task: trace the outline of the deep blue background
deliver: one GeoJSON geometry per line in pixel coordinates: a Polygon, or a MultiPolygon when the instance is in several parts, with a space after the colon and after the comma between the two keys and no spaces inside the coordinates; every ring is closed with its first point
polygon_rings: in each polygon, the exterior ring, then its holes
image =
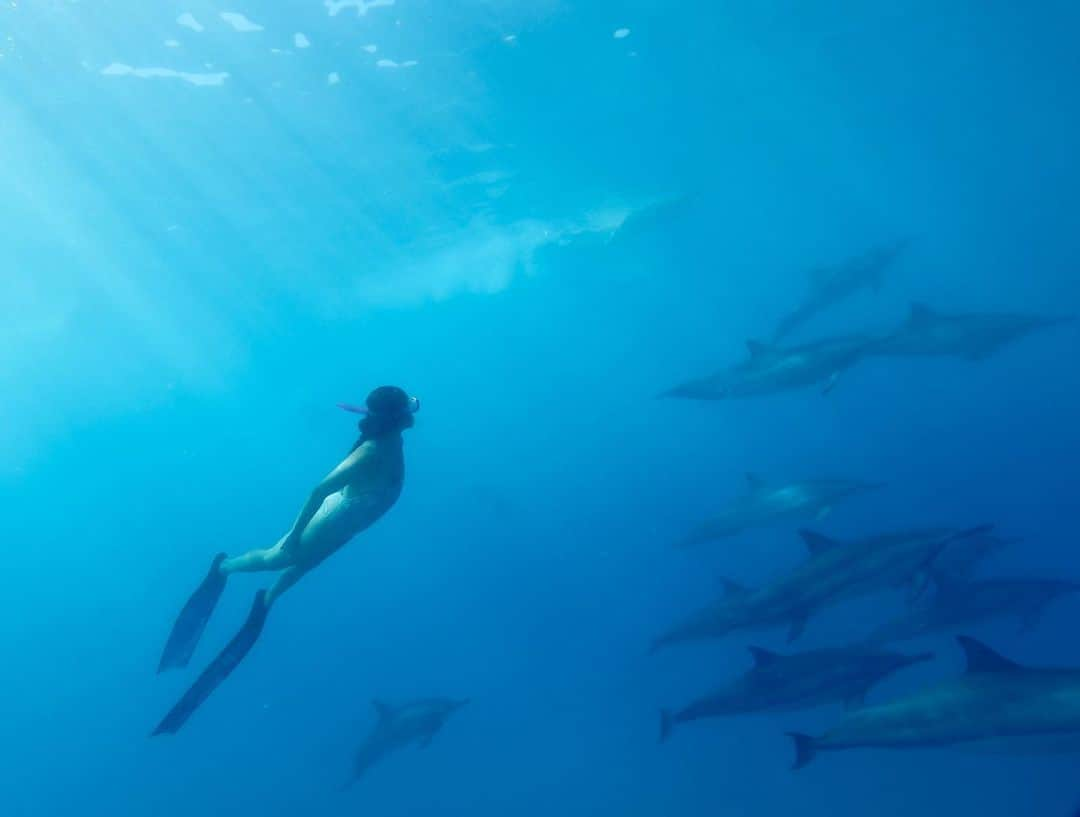
{"type": "MultiPolygon", "coordinates": [[[[0,537],[6,554],[0,603],[0,802],[10,815],[371,814],[763,815],[1063,814],[1076,802],[1075,759],[977,757],[953,752],[831,755],[795,776],[784,731],[824,729],[837,710],[696,725],[657,746],[657,708],[685,701],[746,666],[745,637],[645,657],[654,633],[714,594],[717,574],[757,584],[803,558],[792,530],[763,531],[686,554],[670,542],[737,493],[747,470],[778,479],[831,475],[887,481],[890,489],[837,510],[822,530],[842,537],[910,526],[991,522],[1025,540],[987,570],[1080,576],[1075,520],[1080,384],[1075,326],[1029,338],[989,361],[874,361],[851,371],[827,399],[811,392],[758,401],[700,405],[653,400],[659,390],[732,361],[800,298],[808,269],[906,234],[916,240],[880,295],[864,294],[807,327],[804,336],[894,325],[914,298],[951,310],[1007,309],[1056,314],[1079,311],[1077,12],[1073,3],[704,3],[416,0],[331,17],[317,0],[154,3],[55,0],[0,8],[0,225],[0,537]],[[171,620],[216,551],[269,545],[286,530],[309,487],[352,445],[352,420],[332,407],[389,381],[422,395],[425,408],[407,442],[407,490],[391,515],[284,597],[254,653],[175,739],[144,737],[191,677],[152,674],[171,620]],[[351,753],[373,721],[369,701],[436,694],[474,699],[427,751],[398,756],[344,795],[351,753]],[[101,73],[110,63],[230,75],[219,87],[101,73]],[[217,15],[241,10],[265,30],[240,34],[217,15]],[[198,34],[174,23],[187,10],[206,27],[198,34]],[[419,65],[379,69],[376,58],[419,65]]],[[[1018,660],[1080,665],[1075,599],[1056,606],[1038,632],[1020,638],[1011,622],[978,633],[1018,660]]],[[[900,608],[898,598],[878,598],[812,621],[805,646],[839,643],[900,608]]],[[[235,579],[194,662],[201,666],[238,625],[261,576],[235,579]]],[[[893,679],[874,694],[883,697],[958,670],[956,649],[941,641],[939,663],[893,679]]]]}

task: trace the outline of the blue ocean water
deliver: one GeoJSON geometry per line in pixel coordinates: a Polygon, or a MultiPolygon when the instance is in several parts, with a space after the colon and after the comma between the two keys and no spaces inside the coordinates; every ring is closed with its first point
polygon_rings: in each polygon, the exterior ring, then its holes
{"type": "MultiPolygon", "coordinates": [[[[802,339],[897,326],[915,300],[949,311],[1014,311],[1056,315],[1080,312],[1080,167],[1075,4],[790,2],[686,4],[552,0],[133,2],[129,0],[13,0],[0,7],[0,220],[5,254],[0,283],[0,529],[7,555],[0,604],[0,804],[7,815],[565,814],[570,815],[1065,815],[1076,806],[1075,757],[988,757],[948,751],[836,753],[795,774],[786,731],[820,732],[841,716],[838,708],[697,723],[658,746],[657,711],[686,701],[747,668],[746,644],[784,648],[784,634],[741,635],[648,657],[650,639],[715,594],[719,575],[758,586],[806,558],[792,523],[681,552],[671,544],[741,491],[746,471],[780,480],[832,475],[886,482],[888,488],[841,506],[815,527],[843,538],[917,526],[990,524],[1024,540],[984,567],[988,575],[1080,576],[1075,520],[1080,382],[1076,325],[1031,335],[985,361],[869,359],[845,374],[826,398],[813,389],[768,398],[700,403],[655,399],[657,392],[735,361],[803,297],[808,271],[904,236],[913,241],[879,292],[860,293],[801,329],[802,339]],[[263,575],[233,579],[188,673],[153,674],[169,625],[215,553],[271,545],[289,526],[308,491],[353,445],[354,419],[334,408],[383,383],[401,383],[425,404],[406,440],[406,491],[390,514],[284,596],[255,649],[176,737],[148,739],[155,723],[240,622],[263,575]],[[399,753],[345,793],[353,751],[374,723],[370,699],[407,700],[437,694],[473,700],[425,750],[399,753]]],[[[1076,597],[1057,604],[1031,634],[1006,621],[973,633],[1023,663],[1080,666],[1076,597]]],[[[899,593],[840,607],[811,622],[802,646],[845,644],[903,608],[899,593]]],[[[881,701],[960,671],[959,650],[938,638],[936,662],[888,680],[871,697],[881,701]]]]}

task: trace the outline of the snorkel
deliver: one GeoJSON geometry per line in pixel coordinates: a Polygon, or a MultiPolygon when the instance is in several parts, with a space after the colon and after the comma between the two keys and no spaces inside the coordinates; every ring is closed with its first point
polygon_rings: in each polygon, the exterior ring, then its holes
{"type": "MultiPolygon", "coordinates": [[[[338,408],[347,412],[366,416],[372,413],[371,409],[366,406],[360,406],[353,404],[341,402],[336,404],[338,408]]],[[[408,399],[408,413],[413,414],[419,413],[420,408],[420,399],[411,395],[408,399]]]]}

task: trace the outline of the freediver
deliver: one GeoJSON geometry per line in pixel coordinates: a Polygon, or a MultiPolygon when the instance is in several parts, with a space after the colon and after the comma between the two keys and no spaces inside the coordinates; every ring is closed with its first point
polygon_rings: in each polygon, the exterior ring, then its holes
{"type": "Polygon", "coordinates": [[[267,613],[277,599],[303,576],[384,515],[393,506],[401,493],[404,477],[403,430],[411,427],[420,402],[396,386],[382,386],[369,393],[363,408],[340,403],[340,408],[364,415],[359,422],[360,436],[348,456],[315,487],[289,532],[272,547],[254,550],[231,558],[222,552],[215,556],[208,573],[182,609],[168,638],[157,672],[186,666],[232,573],[280,571],[276,581],[268,590],[258,590],[245,624],[158,725],[152,735],[176,733],[203,702],[246,656],[261,632],[267,613]]]}

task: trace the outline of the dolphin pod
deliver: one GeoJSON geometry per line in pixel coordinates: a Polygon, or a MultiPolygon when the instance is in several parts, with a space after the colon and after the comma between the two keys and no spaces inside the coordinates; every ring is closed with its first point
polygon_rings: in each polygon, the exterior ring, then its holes
{"type": "MultiPolygon", "coordinates": [[[[1080,580],[977,575],[992,556],[1021,540],[994,535],[990,524],[967,529],[924,528],[842,541],[805,529],[800,532],[809,552],[806,561],[760,588],[751,588],[724,578],[722,594],[655,637],[651,653],[676,645],[726,638],[734,633],[786,628],[789,643],[801,637],[810,617],[852,598],[906,589],[907,612],[875,626],[859,644],[786,654],[751,646],[752,667],[680,709],[661,709],[660,740],[665,742],[677,727],[689,722],[759,712],[781,712],[843,702],[847,714],[818,738],[790,732],[796,751],[795,769],[808,765],[819,753],[865,748],[900,749],[965,746],[1002,751],[1080,751],[1080,668],[1040,669],[1021,666],[962,633],[986,622],[1013,618],[1023,635],[1037,626],[1047,608],[1063,597],[1080,594],[1080,580]],[[965,673],[910,694],[867,705],[866,691],[902,668],[930,660],[930,654],[889,652],[882,645],[943,635],[956,635],[968,662],[965,673]]],[[[746,358],[710,375],[682,382],[659,396],[701,401],[759,397],[814,388],[829,394],[846,371],[867,361],[907,357],[984,361],[1023,338],[1076,321],[1075,315],[1050,316],[1012,312],[947,312],[913,302],[904,321],[885,331],[792,341],[795,332],[823,312],[864,290],[877,291],[909,245],[904,241],[880,246],[838,265],[815,270],[802,303],[781,319],[769,342],[748,341],[746,358]]],[[[875,486],[839,480],[811,480],[771,486],[751,475],[743,494],[678,540],[685,547],[732,537],[748,529],[824,519],[838,503],[875,486]]]]}

